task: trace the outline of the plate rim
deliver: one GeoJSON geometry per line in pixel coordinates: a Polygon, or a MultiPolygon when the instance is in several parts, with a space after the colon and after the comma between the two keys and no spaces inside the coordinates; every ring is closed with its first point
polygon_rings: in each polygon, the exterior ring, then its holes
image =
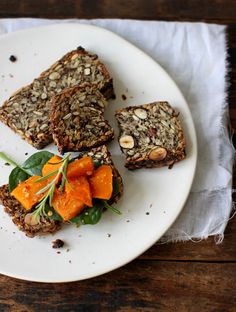
{"type": "Polygon", "coordinates": [[[196,172],[197,163],[198,155],[198,148],[196,131],[194,121],[190,110],[187,102],[181,90],[175,81],[168,73],[155,59],[126,39],[119,35],[101,26],[92,25],[78,22],[79,23],[69,22],[61,22],[61,23],[57,21],[55,24],[39,25],[18,30],[8,33],[0,34],[0,42],[10,37],[12,37],[33,31],[37,31],[49,28],[68,27],[77,28],[83,28],[83,27],[92,29],[94,31],[99,30],[110,34],[111,35],[116,37],[121,40],[127,45],[146,58],[149,58],[159,69],[173,84],[179,92],[183,99],[185,103],[186,108],[184,108],[188,111],[190,118],[191,130],[191,140],[196,152],[192,155],[194,163],[193,168],[191,181],[188,186],[188,190],[187,191],[181,207],[171,220],[167,227],[153,240],[148,242],[145,249],[137,253],[126,261],[120,264],[108,269],[107,268],[99,272],[99,274],[95,272],[90,274],[85,277],[80,278],[76,277],[73,279],[51,280],[31,278],[24,276],[24,274],[19,274],[15,275],[9,272],[4,271],[0,273],[7,276],[21,280],[42,283],[63,283],[79,281],[85,280],[97,277],[115,270],[120,268],[124,266],[132,261],[144,253],[154,245],[167,231],[174,223],[178,217],[181,213],[185,205],[190,193],[193,182],[196,172]]]}

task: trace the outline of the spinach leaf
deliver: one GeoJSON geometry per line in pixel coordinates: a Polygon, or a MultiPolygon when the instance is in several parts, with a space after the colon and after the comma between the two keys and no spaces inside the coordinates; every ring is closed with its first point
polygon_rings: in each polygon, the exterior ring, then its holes
{"type": "Polygon", "coordinates": [[[99,161],[95,160],[93,160],[94,168],[96,169],[102,165],[99,161]]]}
{"type": "Polygon", "coordinates": [[[24,181],[30,177],[30,176],[37,175],[41,175],[43,165],[52,157],[53,157],[53,154],[49,152],[45,151],[41,151],[36,153],[31,156],[25,161],[21,167],[16,164],[14,165],[18,166],[11,171],[9,178],[9,188],[10,192],[14,190],[19,183],[24,181]]]}
{"type": "Polygon", "coordinates": [[[119,188],[119,184],[116,178],[113,178],[113,190],[111,198],[113,198],[119,193],[120,189],[119,188]]]}
{"type": "Polygon", "coordinates": [[[52,210],[51,206],[50,209],[47,209],[53,212],[54,213],[50,216],[48,217],[52,220],[63,221],[63,218],[54,210],[52,210]]]}
{"type": "Polygon", "coordinates": [[[23,163],[22,167],[27,170],[28,173],[33,176],[33,175],[37,175],[40,176],[42,172],[42,169],[44,165],[48,160],[54,156],[55,155],[47,151],[41,151],[36,153],[31,156],[23,163]]]}
{"type": "Polygon", "coordinates": [[[28,174],[19,167],[15,167],[11,172],[9,178],[9,189],[11,193],[15,188],[16,188],[19,183],[24,181],[30,177],[30,175],[28,174]]]}
{"type": "Polygon", "coordinates": [[[77,216],[69,220],[72,221],[70,222],[77,224],[75,225],[87,224],[91,224],[93,225],[98,223],[101,218],[103,209],[104,207],[103,203],[95,203],[93,207],[89,208],[91,207],[86,208],[77,216]]]}

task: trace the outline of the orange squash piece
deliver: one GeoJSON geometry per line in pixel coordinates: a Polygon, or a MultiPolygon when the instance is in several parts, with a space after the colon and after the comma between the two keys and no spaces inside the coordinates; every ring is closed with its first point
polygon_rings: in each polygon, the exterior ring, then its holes
{"type": "Polygon", "coordinates": [[[39,182],[34,182],[37,180],[42,177],[38,176],[32,176],[23,182],[19,183],[15,189],[11,192],[11,195],[15,197],[22,205],[26,210],[30,210],[37,202],[39,202],[42,197],[43,197],[44,193],[37,195],[35,194],[48,184],[48,180],[44,180],[39,182]]]}
{"type": "Polygon", "coordinates": [[[92,175],[92,174],[94,170],[94,166],[93,161],[91,157],[86,156],[74,161],[70,163],[69,164],[67,170],[67,178],[69,179],[74,178],[78,178],[79,176],[92,175]]]}
{"type": "Polygon", "coordinates": [[[67,221],[72,218],[79,214],[84,208],[85,207],[84,203],[77,198],[72,196],[69,194],[65,192],[62,193],[56,189],[54,193],[52,204],[53,207],[58,214],[62,217],[64,221],[67,221]]]}
{"type": "MultiPolygon", "coordinates": [[[[43,166],[42,171],[42,176],[45,176],[56,170],[60,168],[61,164],[62,163],[57,163],[59,162],[63,159],[62,158],[56,155],[55,155],[43,166]],[[52,164],[54,163],[55,165],[52,164]]],[[[48,178],[49,182],[53,180],[55,178],[57,173],[55,173],[55,174],[48,178]]]]}
{"type": "Polygon", "coordinates": [[[60,192],[59,190],[55,190],[53,199],[52,203],[53,207],[62,218],[66,221],[78,215],[85,207],[85,205],[92,207],[92,197],[88,180],[85,176],[81,176],[76,179],[68,179],[69,183],[70,184],[66,183],[64,192],[60,192]]]}
{"type": "Polygon", "coordinates": [[[90,185],[92,193],[92,197],[107,200],[111,198],[113,190],[113,179],[112,168],[108,165],[101,165],[101,166],[97,168],[94,172],[94,173],[90,179],[90,185]]]}
{"type": "Polygon", "coordinates": [[[68,179],[69,183],[70,184],[66,183],[65,188],[65,193],[69,194],[67,195],[69,196],[77,199],[82,202],[86,205],[90,207],[92,207],[92,196],[89,183],[86,177],[85,176],[81,176],[76,179],[68,179]]]}

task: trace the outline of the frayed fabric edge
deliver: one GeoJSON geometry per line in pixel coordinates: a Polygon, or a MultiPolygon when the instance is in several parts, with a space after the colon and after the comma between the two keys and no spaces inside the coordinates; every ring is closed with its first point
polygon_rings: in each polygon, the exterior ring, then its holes
{"type": "MultiPolygon", "coordinates": [[[[235,204],[232,200],[232,205],[231,209],[230,214],[233,214],[227,219],[223,220],[212,228],[208,233],[196,233],[191,235],[187,233],[182,230],[179,230],[179,233],[171,235],[164,235],[156,244],[163,244],[190,241],[194,243],[199,243],[213,236],[216,244],[218,245],[222,243],[224,239],[224,231],[228,223],[236,214],[235,204]],[[220,231],[216,229],[225,224],[224,229],[220,231]]],[[[228,106],[228,90],[230,86],[229,72],[228,49],[228,39],[225,31],[225,48],[226,52],[225,59],[226,68],[225,83],[225,95],[224,104],[222,107],[221,117],[219,131],[223,132],[228,139],[233,151],[233,165],[235,164],[236,156],[236,151],[232,139],[234,131],[230,123],[229,118],[229,112],[227,108],[228,106]]],[[[236,192],[234,188],[232,194],[236,192]]],[[[220,156],[220,151],[218,151],[218,155],[220,156]]]]}
{"type": "Polygon", "coordinates": [[[159,242],[158,240],[157,245],[161,245],[173,243],[189,242],[190,241],[194,243],[199,243],[203,241],[208,239],[209,237],[214,236],[214,240],[216,244],[217,245],[222,243],[224,239],[224,233],[212,234],[209,235],[209,234],[204,235],[204,234],[200,237],[192,237],[186,233],[185,232],[183,236],[179,236],[176,238],[170,237],[172,238],[162,238],[159,242]]]}
{"type": "MultiPolygon", "coordinates": [[[[198,233],[191,235],[181,230],[179,231],[180,233],[179,234],[169,235],[168,236],[164,235],[157,243],[159,245],[171,243],[184,242],[190,241],[194,243],[199,243],[207,239],[212,236],[214,237],[214,242],[215,240],[216,245],[218,245],[222,243],[224,239],[224,231],[229,221],[233,219],[235,217],[236,213],[236,203],[232,201],[232,207],[231,211],[232,215],[227,219],[223,220],[211,229],[210,233],[198,233]],[[225,223],[225,227],[222,232],[217,232],[216,228],[220,226],[225,223]]],[[[235,189],[232,190],[232,196],[234,192],[235,193],[236,193],[235,189]]]]}

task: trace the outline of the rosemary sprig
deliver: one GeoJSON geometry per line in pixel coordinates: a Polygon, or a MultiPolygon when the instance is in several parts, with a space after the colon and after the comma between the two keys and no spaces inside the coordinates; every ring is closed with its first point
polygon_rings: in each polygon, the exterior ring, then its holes
{"type": "MultiPolygon", "coordinates": [[[[43,193],[46,192],[42,198],[36,206],[34,211],[32,212],[31,217],[36,221],[34,222],[40,223],[40,217],[44,217],[47,216],[47,204],[49,201],[49,205],[52,206],[52,202],[56,185],[61,175],[66,177],[66,173],[70,154],[67,154],[63,159],[63,160],[59,169],[54,171],[43,178],[49,177],[53,175],[54,174],[56,174],[55,178],[45,187],[40,190],[36,193],[38,195],[43,193]]],[[[35,181],[36,183],[43,180],[41,178],[35,181]]]]}
{"type": "Polygon", "coordinates": [[[51,208],[52,206],[52,202],[54,194],[55,188],[55,184],[53,187],[52,185],[52,188],[51,192],[49,196],[49,204],[51,208]]]}
{"type": "Polygon", "coordinates": [[[62,176],[61,189],[64,190],[65,184],[66,181],[69,185],[70,186],[69,182],[66,176],[67,168],[69,163],[69,159],[70,158],[66,159],[64,166],[64,170],[62,172],[62,176]]]}
{"type": "Polygon", "coordinates": [[[61,161],[50,163],[52,162],[48,162],[48,164],[52,165],[56,165],[61,163],[65,160],[63,159],[59,160],[61,161]]]}
{"type": "Polygon", "coordinates": [[[58,172],[58,168],[57,170],[55,170],[47,175],[40,178],[35,181],[35,183],[40,182],[47,179],[52,176],[58,172]]]}
{"type": "Polygon", "coordinates": [[[29,175],[29,172],[22,167],[13,160],[8,157],[5,153],[1,152],[0,153],[0,158],[5,161],[11,165],[15,167],[18,167],[19,168],[27,174],[29,175]]]}

